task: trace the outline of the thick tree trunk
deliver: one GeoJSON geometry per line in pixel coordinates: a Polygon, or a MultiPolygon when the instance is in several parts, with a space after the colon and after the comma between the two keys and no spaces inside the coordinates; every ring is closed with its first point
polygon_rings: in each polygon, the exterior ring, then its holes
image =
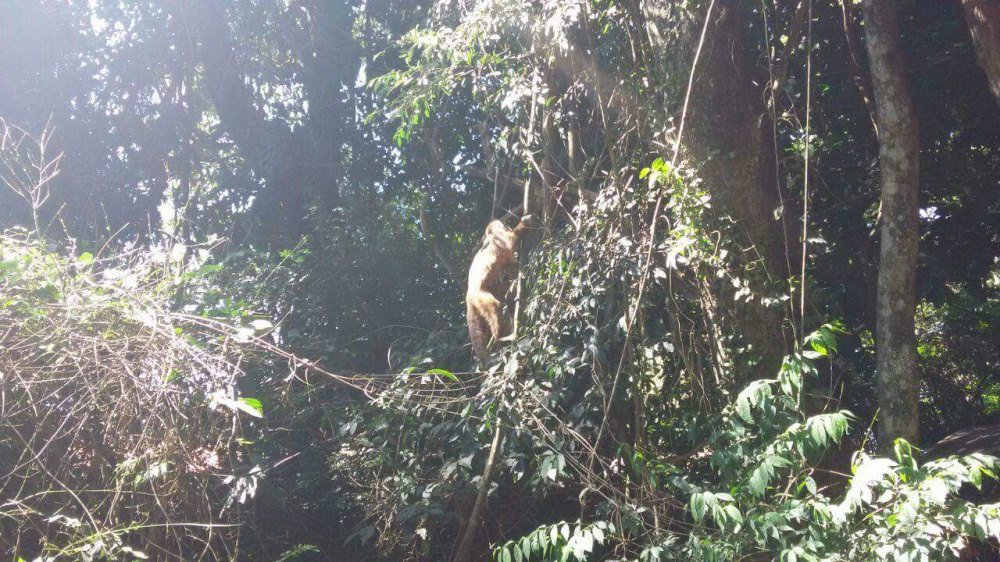
{"type": "MultiPolygon", "coordinates": [[[[762,87],[755,86],[745,59],[744,23],[737,0],[717,0],[716,14],[711,22],[703,56],[703,71],[696,73],[685,146],[700,162],[714,200],[728,213],[738,220],[748,239],[753,243],[763,265],[773,279],[786,279],[796,268],[790,266],[782,224],[775,214],[783,205],[776,170],[772,127],[763,102],[762,87]]],[[[796,246],[797,238],[789,239],[789,246],[796,246]]]]}
{"type": "MultiPolygon", "coordinates": [[[[800,238],[792,229],[796,221],[780,215],[790,210],[783,208],[782,188],[778,180],[773,131],[763,95],[766,79],[754,81],[746,61],[747,49],[744,39],[744,23],[738,0],[716,0],[693,88],[688,127],[682,140],[687,152],[701,164],[700,172],[717,208],[737,221],[737,226],[751,250],[745,258],[762,266],[764,283],[782,286],[797,269],[800,238]]],[[[786,310],[753,303],[737,320],[737,325],[761,360],[752,376],[774,376],[788,348],[785,341],[786,310]]],[[[676,52],[670,52],[664,31],[670,24],[667,0],[647,0],[642,4],[650,43],[661,75],[665,74],[665,57],[677,57],[676,52]]]]}
{"type": "Polygon", "coordinates": [[[195,54],[204,67],[204,80],[223,129],[235,143],[241,155],[263,180],[264,185],[254,205],[266,240],[279,235],[294,243],[302,234],[303,220],[311,196],[318,195],[328,208],[339,204],[337,173],[344,127],[341,84],[350,84],[350,63],[355,55],[349,44],[349,33],[334,34],[329,30],[343,20],[343,13],[322,3],[314,9],[317,18],[313,35],[313,57],[306,59],[303,77],[311,107],[302,126],[293,131],[280,120],[268,120],[258,106],[253,93],[239,69],[229,22],[228,4],[223,0],[198,0],[198,2],[177,3],[174,8],[193,32],[198,44],[195,54]]]}
{"type": "Polygon", "coordinates": [[[963,0],[963,6],[967,23],[972,37],[974,47],[979,64],[986,74],[990,89],[1000,104],[1000,3],[996,0],[963,0]]]}
{"type": "Polygon", "coordinates": [[[884,451],[899,437],[915,443],[919,436],[918,419],[919,383],[914,325],[918,239],[919,139],[916,118],[908,89],[894,0],[864,0],[865,30],[880,133],[880,162],[882,193],[882,217],[876,321],[876,347],[880,404],[879,433],[880,446],[884,451]]]}
{"type": "Polygon", "coordinates": [[[254,207],[262,219],[260,224],[266,237],[271,238],[273,226],[293,241],[299,237],[303,214],[302,181],[295,181],[285,163],[293,159],[288,152],[299,152],[287,127],[277,121],[268,121],[257,107],[255,98],[238,67],[230,29],[226,3],[221,0],[200,0],[184,4],[191,12],[189,21],[198,41],[196,55],[203,65],[205,83],[222,128],[234,142],[240,154],[263,180],[263,189],[258,193],[254,207]]]}

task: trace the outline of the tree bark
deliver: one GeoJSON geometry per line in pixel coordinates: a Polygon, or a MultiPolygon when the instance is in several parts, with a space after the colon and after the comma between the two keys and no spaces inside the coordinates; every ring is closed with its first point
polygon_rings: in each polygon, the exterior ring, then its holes
{"type": "MultiPolygon", "coordinates": [[[[762,92],[768,79],[754,80],[746,59],[748,50],[744,38],[744,22],[738,0],[716,0],[693,88],[688,127],[682,140],[687,151],[701,166],[699,172],[712,196],[713,201],[722,212],[736,220],[738,229],[750,247],[746,260],[760,265],[764,273],[757,289],[786,282],[797,268],[799,239],[783,202],[783,189],[778,179],[773,130],[762,92]]],[[[785,341],[785,310],[755,303],[738,313],[737,326],[760,359],[752,374],[754,378],[774,376],[788,348],[785,341]]],[[[643,7],[648,35],[660,75],[665,75],[665,58],[677,55],[669,49],[667,29],[671,24],[666,0],[645,0],[643,7]]]]}
{"type": "MultiPolygon", "coordinates": [[[[754,243],[762,263],[772,278],[785,279],[797,268],[790,265],[781,221],[776,219],[775,211],[782,207],[782,198],[777,177],[772,129],[763,101],[762,88],[755,85],[745,59],[747,48],[744,38],[744,24],[737,0],[717,0],[717,15],[710,26],[703,57],[703,70],[696,75],[685,148],[703,164],[702,170],[714,200],[739,222],[750,241],[754,243]]],[[[790,246],[796,246],[797,237],[789,240],[790,246]]]]}
{"type": "Polygon", "coordinates": [[[880,407],[879,428],[879,444],[883,451],[890,449],[895,438],[904,438],[915,443],[919,437],[918,416],[919,385],[914,318],[915,312],[918,239],[919,137],[916,118],[906,80],[906,73],[894,0],[864,0],[865,30],[878,119],[882,194],[882,218],[876,318],[876,348],[880,407]]]}
{"type": "Polygon", "coordinates": [[[992,92],[1000,105],[1000,3],[996,0],[962,0],[963,7],[979,65],[985,72],[992,92]]]}

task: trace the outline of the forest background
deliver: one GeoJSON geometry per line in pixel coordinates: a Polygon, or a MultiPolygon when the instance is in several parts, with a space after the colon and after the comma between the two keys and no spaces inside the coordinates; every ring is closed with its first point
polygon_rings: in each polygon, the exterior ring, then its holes
{"type": "Polygon", "coordinates": [[[1000,393],[1000,7],[991,0],[349,0],[6,0],[0,7],[0,555],[10,560],[783,560],[988,560],[1000,534],[994,475],[1000,393]],[[527,211],[544,221],[541,239],[519,255],[516,344],[496,350],[488,366],[472,361],[462,303],[468,266],[491,217],[513,222],[527,211]]]}

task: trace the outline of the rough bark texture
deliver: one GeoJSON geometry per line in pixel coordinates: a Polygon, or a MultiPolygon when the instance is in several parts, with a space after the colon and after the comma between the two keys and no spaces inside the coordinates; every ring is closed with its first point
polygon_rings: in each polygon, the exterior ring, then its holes
{"type": "Polygon", "coordinates": [[[918,232],[919,147],[917,122],[908,88],[894,0],[865,0],[864,5],[865,29],[880,132],[880,164],[882,191],[882,217],[876,321],[876,347],[880,404],[879,441],[884,451],[898,437],[915,443],[918,438],[918,409],[919,385],[914,318],[915,311],[918,232]]]}
{"type": "MultiPolygon", "coordinates": [[[[746,259],[760,264],[771,282],[782,283],[797,269],[799,236],[791,230],[794,220],[787,216],[784,222],[775,216],[782,205],[782,190],[777,177],[772,127],[764,101],[763,89],[767,82],[766,78],[755,80],[746,61],[747,49],[744,39],[744,22],[738,0],[716,0],[695,80],[687,127],[682,141],[687,152],[702,166],[700,172],[718,209],[737,221],[737,227],[752,248],[746,259]]],[[[784,309],[766,308],[755,304],[739,314],[737,324],[761,360],[753,376],[774,376],[787,350],[784,331],[785,313],[784,309]]],[[[662,30],[669,26],[667,0],[646,0],[643,5],[649,40],[661,75],[665,66],[664,57],[677,57],[677,52],[670,52],[662,30]]]]}
{"type": "Polygon", "coordinates": [[[986,74],[990,89],[1000,104],[1000,0],[963,0],[963,6],[967,23],[971,34],[976,54],[979,64],[986,74]]]}
{"type": "Polygon", "coordinates": [[[739,221],[746,235],[754,244],[763,264],[774,279],[788,278],[789,266],[781,220],[776,220],[775,212],[782,204],[776,173],[772,129],[763,101],[762,88],[755,85],[745,60],[744,22],[736,0],[718,0],[702,56],[703,70],[696,74],[684,147],[703,164],[702,170],[714,198],[726,211],[739,221]]]}

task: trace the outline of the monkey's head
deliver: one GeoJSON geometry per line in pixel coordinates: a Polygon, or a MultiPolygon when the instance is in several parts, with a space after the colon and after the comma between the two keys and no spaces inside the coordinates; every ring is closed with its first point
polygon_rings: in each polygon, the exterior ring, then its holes
{"type": "Polygon", "coordinates": [[[485,237],[508,236],[510,235],[511,229],[505,225],[501,220],[492,220],[487,226],[485,233],[485,237]]]}

